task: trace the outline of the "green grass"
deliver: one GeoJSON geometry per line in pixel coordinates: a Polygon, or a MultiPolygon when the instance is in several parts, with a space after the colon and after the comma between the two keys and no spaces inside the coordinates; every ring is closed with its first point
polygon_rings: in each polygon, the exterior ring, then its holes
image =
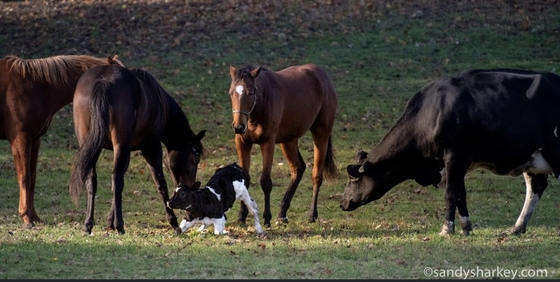
{"type": "MultiPolygon", "coordinates": [[[[208,31],[208,37],[202,37],[189,26],[184,41],[199,40],[178,48],[150,45],[141,52],[128,50],[132,46],[113,44],[106,52],[117,52],[126,66],[146,68],[183,107],[195,132],[207,129],[203,143],[208,153],[200,165],[198,177],[205,184],[217,167],[237,160],[233,139],[229,94],[229,65],[254,64],[277,70],[293,64],[316,63],[327,69],[339,95],[339,104],[333,136],[337,164],[342,176],[335,184],[323,184],[319,197],[319,221],[307,224],[307,214],[311,199],[310,168],[306,172],[288,211],[289,223],[270,227],[263,238],[255,236],[251,215],[245,227],[236,222],[239,203],[228,213],[228,236],[191,232],[176,236],[165,220],[163,206],[141,155],[134,151],[125,180],[123,207],[126,234],[103,233],[111,198],[110,176],[113,154],[104,150],[98,164],[99,188],[96,201],[94,236],[82,235],[86,199],[83,192],[77,207],[70,200],[67,185],[72,159],[78,145],[73,130],[71,105],[65,107],[55,116],[51,128],[42,139],[35,198],[37,212],[44,222],[31,229],[23,229],[21,220],[17,215],[19,193],[8,142],[0,140],[0,252],[0,279],[31,279],[68,278],[211,279],[400,278],[435,278],[424,274],[425,267],[434,270],[480,269],[547,270],[547,278],[559,278],[560,184],[552,179],[528,226],[527,233],[520,236],[507,236],[522,207],[525,190],[523,179],[493,175],[489,171],[477,170],[466,176],[468,204],[474,227],[473,236],[454,235],[445,238],[438,234],[443,222],[445,204],[442,190],[408,181],[399,184],[379,200],[351,212],[341,211],[338,201],[347,181],[345,169],[358,149],[371,150],[401,113],[408,98],[429,81],[467,69],[505,67],[557,72],[560,20],[557,6],[553,2],[545,12],[496,2],[496,11],[463,3],[453,10],[436,10],[440,2],[425,0],[424,16],[410,17],[415,10],[398,1],[388,1],[376,17],[356,17],[354,22],[340,15],[353,13],[351,8],[333,13],[331,29],[314,24],[315,33],[304,30],[304,21],[293,18],[296,23],[276,21],[277,27],[266,36],[257,37],[243,32],[254,18],[240,16],[237,33],[228,25],[221,31],[208,31]],[[286,40],[277,39],[279,30],[288,35],[286,40]]],[[[272,214],[276,216],[281,198],[289,181],[289,170],[278,147],[273,168],[272,214]]],[[[258,184],[261,160],[259,147],[253,148],[251,193],[262,213],[263,195],[258,184]]],[[[305,162],[312,162],[311,139],[307,133],[299,142],[305,162]]],[[[317,1],[301,1],[278,10],[279,15],[289,15],[317,1]]],[[[105,42],[104,32],[93,29],[88,41],[105,42]]],[[[46,53],[58,43],[51,42],[31,55],[46,53]]],[[[11,39],[0,34],[0,45],[11,39]]],[[[490,275],[476,278],[507,278],[490,275]]],[[[190,18],[196,15],[176,15],[190,18]]]]}

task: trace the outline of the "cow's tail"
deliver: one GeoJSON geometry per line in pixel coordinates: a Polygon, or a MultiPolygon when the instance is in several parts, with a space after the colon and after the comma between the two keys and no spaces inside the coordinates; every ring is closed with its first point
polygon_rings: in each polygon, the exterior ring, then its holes
{"type": "Polygon", "coordinates": [[[87,178],[93,171],[103,148],[103,144],[108,132],[109,114],[109,107],[106,93],[107,85],[102,83],[97,83],[93,89],[91,105],[90,127],[86,138],[84,139],[77,152],[73,163],[69,186],[69,191],[72,197],[73,202],[77,205],[82,187],[87,178]]]}
{"type": "Polygon", "coordinates": [[[328,144],[326,156],[324,164],[323,175],[327,181],[333,183],[338,179],[339,173],[336,165],[335,158],[333,150],[332,141],[332,136],[333,135],[329,136],[328,144]]]}

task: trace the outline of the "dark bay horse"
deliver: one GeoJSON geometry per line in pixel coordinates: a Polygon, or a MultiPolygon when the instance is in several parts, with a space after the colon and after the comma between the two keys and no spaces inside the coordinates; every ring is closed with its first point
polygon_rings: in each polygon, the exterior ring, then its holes
{"type": "Polygon", "coordinates": [[[48,129],[54,115],[62,108],[71,102],[78,79],[86,70],[94,66],[115,63],[122,64],[116,56],[111,60],[83,55],[64,55],[35,59],[23,59],[13,55],[9,55],[0,59],[0,139],[6,140],[10,143],[19,187],[19,215],[23,220],[25,227],[30,228],[37,222],[42,222],[35,210],[34,201],[34,195],[36,176],[36,169],[40,145],[40,137],[44,135],[48,129]]]}
{"type": "Polygon", "coordinates": [[[114,158],[112,177],[112,186],[113,198],[106,230],[117,230],[120,234],[124,233],[124,222],[122,216],[122,193],[124,185],[124,175],[129,165],[131,151],[141,150],[162,199],[162,203],[167,215],[167,219],[177,234],[181,233],[175,213],[165,205],[169,199],[168,189],[162,167],[163,156],[161,142],[167,149],[167,165],[171,173],[174,184],[182,183],[192,186],[196,180],[197,166],[204,152],[201,140],[204,136],[205,130],[195,134],[192,130],[185,114],[177,103],[161,86],[152,75],[141,69],[129,69],[115,65],[95,67],[85,72],[78,82],[73,101],[73,114],[75,130],[80,146],[76,154],[69,185],[69,190],[76,205],[84,182],[88,192],[86,219],[84,231],[90,235],[94,224],[94,204],[97,187],[96,164],[102,149],[112,150],[114,158]]]}
{"type": "MultiPolygon", "coordinates": [[[[311,132],[314,145],[314,163],[312,171],[313,194],[309,216],[309,222],[313,222],[318,218],[317,205],[318,194],[324,178],[329,181],[337,180],[338,172],[334,158],[331,135],[338,103],[337,94],[326,72],[315,64],[298,65],[276,72],[261,67],[257,68],[251,65],[238,69],[230,65],[231,85],[229,91],[231,99],[233,115],[232,127],[235,132],[235,142],[240,165],[249,179],[250,157],[253,144],[259,144],[263,161],[260,182],[264,195],[264,226],[270,226],[271,215],[270,206],[270,194],[272,189],[271,172],[275,144],[280,144],[284,156],[289,163],[291,179],[282,200],[277,222],[287,222],[287,210],[305,170],[306,166],[298,147],[298,141],[308,130],[311,132]]],[[[244,223],[247,213],[247,208],[241,204],[239,220],[244,223]]]]}

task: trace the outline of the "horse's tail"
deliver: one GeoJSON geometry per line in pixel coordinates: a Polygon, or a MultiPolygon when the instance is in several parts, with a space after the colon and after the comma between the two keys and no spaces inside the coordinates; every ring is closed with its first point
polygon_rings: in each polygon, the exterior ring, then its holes
{"type": "Polygon", "coordinates": [[[325,178],[327,181],[332,183],[336,181],[338,179],[339,173],[335,162],[335,158],[333,150],[332,141],[332,134],[329,138],[328,143],[327,152],[324,164],[323,174],[325,178]]]}
{"type": "Polygon", "coordinates": [[[87,136],[80,146],[75,156],[74,162],[70,179],[69,189],[73,202],[77,205],[81,189],[89,174],[92,174],[103,147],[103,144],[108,132],[109,116],[109,104],[105,93],[108,86],[103,83],[96,83],[93,89],[91,107],[90,127],[87,136]]]}

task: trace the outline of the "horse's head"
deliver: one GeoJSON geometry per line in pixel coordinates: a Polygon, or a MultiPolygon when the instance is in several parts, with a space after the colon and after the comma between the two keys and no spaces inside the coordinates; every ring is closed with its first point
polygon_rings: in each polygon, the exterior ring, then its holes
{"type": "Polygon", "coordinates": [[[182,183],[191,186],[196,180],[198,165],[204,153],[204,149],[202,145],[201,141],[205,134],[206,130],[202,130],[188,142],[175,146],[169,145],[167,164],[171,173],[175,185],[182,183]]]}
{"type": "Polygon", "coordinates": [[[250,65],[246,67],[238,70],[234,67],[230,65],[230,73],[232,81],[229,90],[232,106],[233,119],[232,126],[236,134],[243,134],[247,129],[248,121],[257,102],[257,87],[255,81],[263,67],[256,68],[250,65]]]}

